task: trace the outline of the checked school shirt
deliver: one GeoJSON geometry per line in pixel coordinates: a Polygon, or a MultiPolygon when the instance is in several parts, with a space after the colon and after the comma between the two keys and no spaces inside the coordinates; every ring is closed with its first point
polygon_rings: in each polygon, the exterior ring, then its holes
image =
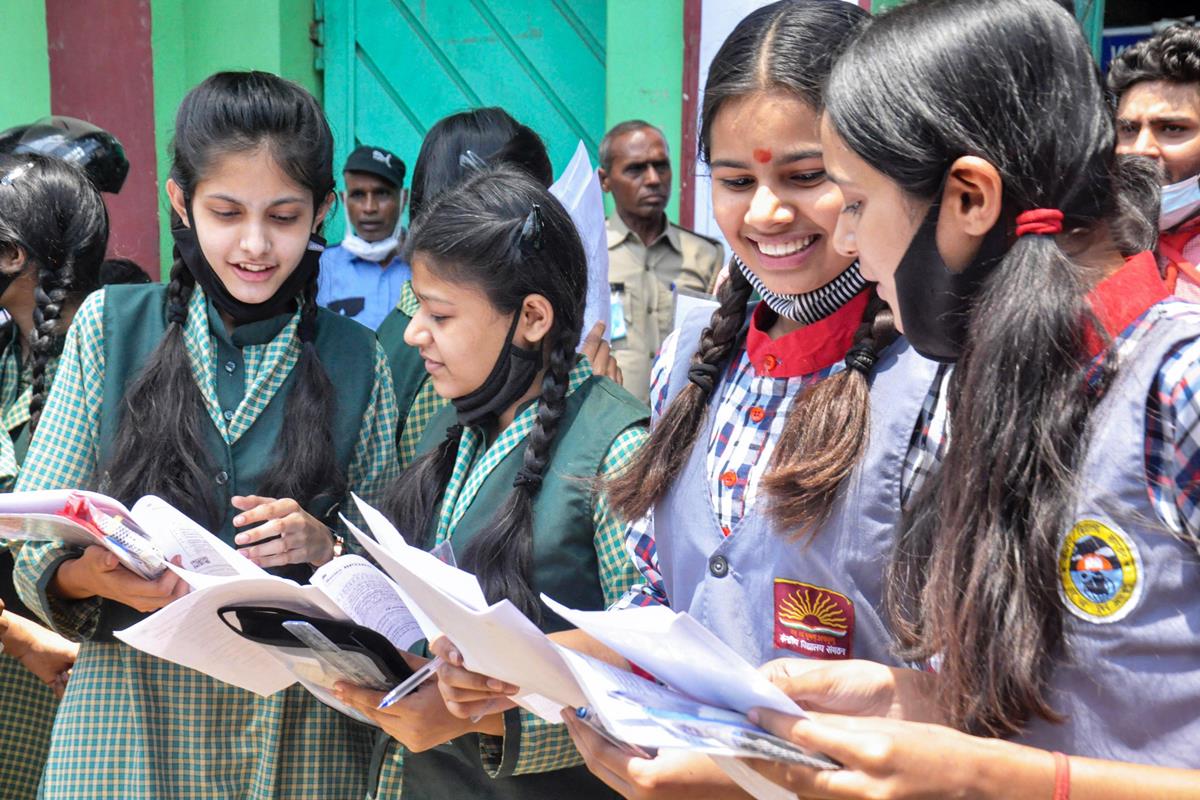
{"type": "MultiPolygon", "coordinates": [[[[363,796],[370,751],[370,730],[327,708],[298,686],[264,699],[116,642],[84,641],[57,719],[42,791],[46,800],[111,797],[133,800],[205,800],[216,797],[309,799],[363,796]]],[[[83,303],[68,334],[54,385],[16,488],[23,490],[87,486],[98,466],[100,407],[105,371],[104,292],[96,292],[83,303]]],[[[266,340],[244,342],[239,348],[245,395],[227,420],[217,404],[218,336],[226,348],[228,336],[199,288],[192,293],[184,337],[192,370],[209,416],[227,443],[245,432],[265,411],[298,360],[295,313],[266,340]]],[[[348,470],[348,484],[372,503],[396,473],[394,442],[396,411],[386,357],[376,348],[372,388],[348,470]]],[[[71,554],[52,543],[28,543],[22,549],[15,568],[18,591],[58,632],[75,640],[88,640],[98,624],[98,601],[69,601],[50,595],[45,588],[58,562],[71,554]]]]}
{"type": "MultiPolygon", "coordinates": [[[[824,368],[798,374],[785,368],[794,339],[823,333],[803,328],[772,341],[766,336],[762,304],[755,309],[746,343],[725,371],[718,389],[719,399],[709,410],[715,417],[707,450],[707,470],[712,507],[726,536],[757,501],[760,480],[766,471],[794,400],[804,390],[847,368],[841,359],[824,368]]],[[[952,371],[948,365],[940,366],[915,424],[901,479],[901,499],[906,505],[925,476],[935,469],[947,444],[945,388],[952,371]]],[[[652,512],[629,526],[625,544],[641,574],[641,583],[618,601],[618,607],[669,603],[659,567],[652,512]]],[[[683,356],[679,348],[694,348],[695,343],[678,343],[678,330],[667,339],[653,370],[651,396],[654,421],[665,412],[670,371],[676,359],[683,356]]]]}
{"type": "MultiPolygon", "coordinates": [[[[537,404],[532,404],[517,415],[512,423],[488,446],[480,429],[468,428],[464,430],[439,512],[435,546],[449,540],[486,479],[502,460],[531,433],[536,419],[537,404]]],[[[592,517],[595,531],[593,540],[599,565],[599,577],[606,605],[611,604],[630,590],[639,575],[624,548],[625,525],[611,510],[603,493],[597,493],[592,517]]],[[[563,769],[584,763],[563,725],[549,723],[520,708],[519,756],[511,774],[518,775],[563,769]]],[[[600,476],[608,476],[625,467],[648,437],[645,427],[638,425],[628,428],[616,437],[601,465],[600,476]]],[[[380,775],[378,798],[393,798],[401,796],[402,759],[401,748],[393,743],[380,775]]],[[[494,777],[500,773],[504,744],[502,737],[481,737],[481,756],[485,769],[494,777]]],[[[592,375],[592,368],[586,357],[581,356],[569,375],[568,397],[592,375]]]]}
{"type": "MultiPolygon", "coordinates": [[[[840,362],[822,373],[779,379],[757,374],[744,347],[736,363],[725,373],[713,439],[708,444],[708,463],[714,509],[725,526],[731,527],[754,499],[754,490],[769,461],[789,405],[799,390],[844,368],[840,362]],[[734,425],[731,420],[742,410],[760,407],[775,413],[769,434],[756,426],[734,425]],[[749,459],[752,463],[745,482],[729,487],[719,477],[749,459]],[[721,430],[729,431],[728,442],[718,442],[721,430]]],[[[1145,422],[1145,472],[1147,491],[1162,522],[1175,534],[1200,538],[1200,385],[1200,329],[1197,340],[1180,343],[1170,351],[1159,368],[1154,390],[1147,396],[1145,422]]],[[[901,491],[902,502],[906,507],[925,478],[938,467],[950,439],[947,398],[953,367],[944,364],[939,371],[915,425],[904,468],[901,491]]],[[[618,605],[669,604],[659,568],[651,514],[630,525],[626,543],[643,578],[637,587],[619,601],[618,605]]],[[[1091,367],[1119,365],[1122,355],[1131,352],[1154,320],[1146,311],[1130,322],[1115,309],[1105,320],[1112,343],[1096,354],[1091,367]]],[[[1099,284],[1092,295],[1118,298],[1136,296],[1138,287],[1153,286],[1159,275],[1151,255],[1143,253],[1130,259],[1125,267],[1099,284]]],[[[655,420],[665,409],[667,378],[679,345],[674,333],[666,342],[654,370],[651,395],[655,420]]]]}

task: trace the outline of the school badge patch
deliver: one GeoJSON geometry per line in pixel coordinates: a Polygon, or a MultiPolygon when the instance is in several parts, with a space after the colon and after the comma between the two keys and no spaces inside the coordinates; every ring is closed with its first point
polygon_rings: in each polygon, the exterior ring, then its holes
{"type": "Polygon", "coordinates": [[[779,649],[788,649],[809,658],[826,659],[852,659],[854,623],[854,603],[843,594],[810,584],[777,578],[774,584],[774,646],[779,649]]]}
{"type": "Polygon", "coordinates": [[[1143,590],[1142,562],[1134,540],[1121,531],[1095,519],[1086,519],[1077,523],[1062,541],[1058,565],[1060,594],[1068,610],[1077,617],[1095,623],[1106,624],[1121,620],[1135,608],[1143,590]]]}

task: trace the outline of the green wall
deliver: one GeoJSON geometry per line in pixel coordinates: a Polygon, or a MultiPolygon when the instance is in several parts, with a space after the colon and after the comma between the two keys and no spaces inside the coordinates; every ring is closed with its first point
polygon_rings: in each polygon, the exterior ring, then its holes
{"type": "MultiPolygon", "coordinates": [[[[662,128],[665,132],[672,158],[673,172],[671,200],[666,210],[670,219],[678,221],[679,166],[682,155],[681,141],[683,60],[683,0],[607,0],[606,97],[605,120],[607,129],[624,120],[642,118],[662,128]]],[[[606,195],[606,207],[612,211],[611,198],[606,195]]]]}
{"type": "Polygon", "coordinates": [[[0,94],[0,131],[50,114],[50,80],[45,9],[43,0],[3,0],[0,4],[0,28],[4,37],[4,54],[0,62],[0,86],[4,87],[0,94]]]}
{"type": "Polygon", "coordinates": [[[164,188],[170,170],[170,147],[176,110],[186,92],[213,72],[222,70],[258,69],[276,73],[300,83],[322,99],[321,80],[313,65],[314,49],[309,39],[309,25],[313,18],[313,1],[305,0],[151,0],[154,73],[155,132],[158,161],[159,197],[162,263],[164,278],[172,262],[168,207],[164,188]]]}

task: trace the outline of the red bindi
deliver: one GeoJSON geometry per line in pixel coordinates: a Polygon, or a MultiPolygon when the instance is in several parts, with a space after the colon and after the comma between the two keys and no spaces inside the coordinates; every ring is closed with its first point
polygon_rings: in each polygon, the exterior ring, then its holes
{"type": "Polygon", "coordinates": [[[770,162],[772,158],[772,153],[770,149],[762,148],[755,148],[753,151],[753,157],[757,162],[765,164],[770,162]]]}

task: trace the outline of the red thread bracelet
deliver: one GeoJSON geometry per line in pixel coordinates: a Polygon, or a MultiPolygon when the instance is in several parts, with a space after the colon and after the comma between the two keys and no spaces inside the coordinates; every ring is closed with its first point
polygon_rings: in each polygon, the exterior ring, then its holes
{"type": "Polygon", "coordinates": [[[1055,775],[1053,800],[1069,800],[1070,796],[1070,765],[1069,758],[1064,754],[1060,752],[1054,752],[1053,754],[1055,765],[1055,775]]]}

